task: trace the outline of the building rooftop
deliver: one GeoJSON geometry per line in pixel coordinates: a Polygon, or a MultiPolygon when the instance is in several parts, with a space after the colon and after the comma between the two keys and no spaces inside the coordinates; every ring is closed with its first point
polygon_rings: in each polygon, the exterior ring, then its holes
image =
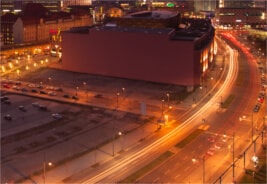
{"type": "Polygon", "coordinates": [[[134,27],[124,27],[108,26],[98,26],[93,28],[95,29],[94,30],[112,31],[127,32],[136,32],[151,33],[162,34],[166,34],[170,33],[173,29],[174,28],[150,28],[134,27]]]}
{"type": "Polygon", "coordinates": [[[154,10],[156,11],[143,11],[130,14],[127,15],[123,17],[126,18],[139,18],[156,19],[167,19],[172,17],[177,16],[178,13],[177,12],[167,11],[158,11],[154,10]]]}

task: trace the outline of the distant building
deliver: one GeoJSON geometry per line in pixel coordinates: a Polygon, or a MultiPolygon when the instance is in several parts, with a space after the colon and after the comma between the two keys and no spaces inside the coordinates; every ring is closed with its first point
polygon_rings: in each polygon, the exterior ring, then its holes
{"type": "Polygon", "coordinates": [[[9,13],[1,16],[1,32],[4,37],[4,45],[6,46],[11,45],[9,46],[24,44],[31,44],[42,43],[51,41],[52,37],[53,37],[52,32],[64,31],[76,26],[86,26],[92,24],[92,17],[88,14],[72,14],[64,12],[50,12],[40,4],[36,3],[28,3],[23,14],[16,15],[9,13]]]}
{"type": "Polygon", "coordinates": [[[42,4],[43,8],[44,7],[51,12],[56,12],[61,10],[61,1],[59,0],[1,0],[1,13],[2,15],[6,13],[19,13],[24,11],[25,6],[29,3],[37,3],[42,4]]]}
{"type": "Polygon", "coordinates": [[[216,23],[225,27],[241,27],[239,28],[248,27],[265,27],[266,25],[266,9],[264,8],[255,8],[251,7],[253,8],[221,8],[217,9],[216,14],[216,23]]]}
{"type": "Polygon", "coordinates": [[[148,81],[186,86],[188,91],[192,91],[195,86],[201,85],[205,85],[207,72],[214,62],[214,56],[216,53],[216,45],[214,41],[214,37],[215,31],[209,19],[180,19],[178,13],[163,11],[146,11],[132,14],[116,20],[120,26],[115,23],[109,23],[105,25],[81,28],[62,32],[62,68],[66,70],[85,73],[148,81]],[[134,22],[135,27],[128,25],[127,21],[134,22]],[[147,26],[153,21],[155,21],[150,27],[147,26]]]}
{"type": "Polygon", "coordinates": [[[75,5],[91,5],[92,1],[90,0],[1,0],[1,14],[10,13],[18,13],[24,11],[24,7],[29,3],[37,3],[41,4],[47,9],[51,12],[58,12],[66,9],[68,7],[66,6],[75,5]]]}

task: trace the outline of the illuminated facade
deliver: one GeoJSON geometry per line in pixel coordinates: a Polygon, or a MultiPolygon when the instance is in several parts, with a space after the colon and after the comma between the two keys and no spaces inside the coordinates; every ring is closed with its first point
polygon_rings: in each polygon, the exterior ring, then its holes
{"type": "Polygon", "coordinates": [[[213,63],[216,50],[216,46],[214,42],[214,30],[208,20],[200,19],[186,19],[181,22],[191,26],[177,32],[177,29],[169,27],[161,28],[129,27],[117,26],[113,24],[88,28],[78,31],[72,31],[62,32],[62,69],[72,71],[100,75],[164,83],[187,86],[188,91],[192,90],[194,86],[201,85],[209,68],[213,63]]]}
{"type": "Polygon", "coordinates": [[[218,24],[228,26],[226,25],[233,26],[241,26],[241,27],[245,26],[249,25],[247,26],[257,27],[266,26],[266,9],[264,8],[218,8],[216,12],[216,20],[218,24]]]}
{"type": "Polygon", "coordinates": [[[1,32],[4,37],[3,42],[5,46],[11,46],[19,44],[31,44],[42,43],[51,41],[51,30],[59,30],[64,31],[76,26],[85,26],[93,24],[92,17],[88,14],[72,14],[64,12],[54,12],[52,13],[48,11],[40,4],[33,3],[29,3],[25,9],[22,15],[17,15],[10,13],[4,14],[6,15],[1,16],[1,32]]]}

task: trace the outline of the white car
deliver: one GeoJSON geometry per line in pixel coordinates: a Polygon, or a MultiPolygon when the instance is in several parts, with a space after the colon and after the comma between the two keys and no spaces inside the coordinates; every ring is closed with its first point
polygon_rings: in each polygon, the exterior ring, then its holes
{"type": "Polygon", "coordinates": [[[36,107],[40,107],[40,104],[38,102],[34,102],[33,101],[32,106],[36,107]]]}
{"type": "Polygon", "coordinates": [[[57,94],[54,92],[50,91],[49,90],[48,95],[52,96],[56,96],[57,94]]]}
{"type": "Polygon", "coordinates": [[[61,114],[55,113],[51,115],[53,116],[52,117],[56,119],[62,119],[63,117],[61,114]]]}

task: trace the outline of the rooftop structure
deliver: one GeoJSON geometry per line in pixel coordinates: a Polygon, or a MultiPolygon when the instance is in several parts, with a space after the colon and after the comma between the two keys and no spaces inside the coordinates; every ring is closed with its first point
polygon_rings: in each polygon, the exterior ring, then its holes
{"type": "Polygon", "coordinates": [[[178,26],[180,22],[180,14],[176,12],[166,11],[141,11],[143,12],[138,12],[127,15],[122,17],[116,18],[115,19],[116,23],[118,27],[136,27],[155,28],[163,28],[170,27],[174,28],[178,26]]]}

